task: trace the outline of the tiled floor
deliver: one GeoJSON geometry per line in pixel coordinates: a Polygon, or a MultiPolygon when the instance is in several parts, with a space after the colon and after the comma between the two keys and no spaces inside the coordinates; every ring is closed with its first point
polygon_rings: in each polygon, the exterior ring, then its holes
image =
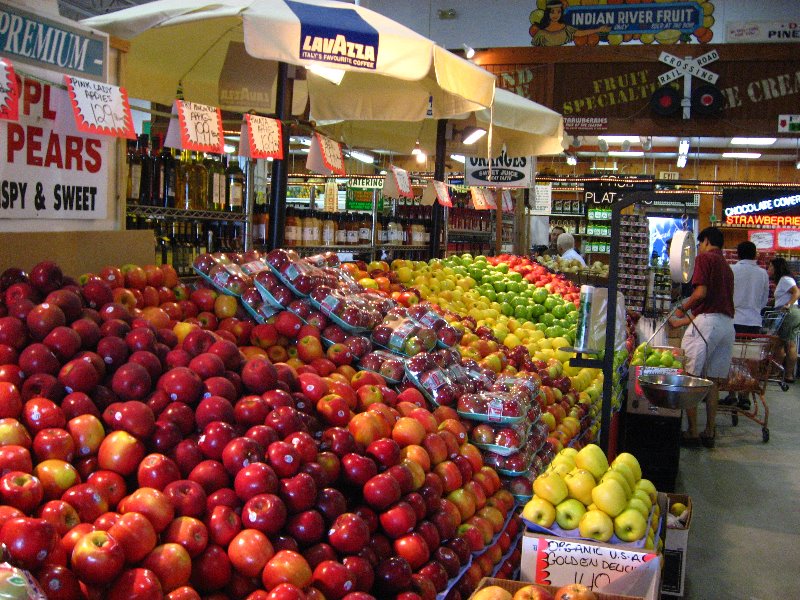
{"type": "MultiPolygon", "coordinates": [[[[716,449],[682,449],[676,491],[689,494],[693,500],[694,511],[689,541],[685,598],[700,600],[743,600],[800,599],[800,450],[800,384],[795,384],[785,393],[775,386],[768,387],[770,440],[763,444],[761,426],[748,419],[740,418],[737,427],[732,426],[730,413],[717,416],[716,449]]],[[[699,410],[701,430],[705,419],[705,407],[701,403],[699,410]]]]}

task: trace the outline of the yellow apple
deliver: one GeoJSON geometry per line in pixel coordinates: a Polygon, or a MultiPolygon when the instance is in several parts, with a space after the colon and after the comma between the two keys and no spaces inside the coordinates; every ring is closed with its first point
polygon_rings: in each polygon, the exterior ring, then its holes
{"type": "Polygon", "coordinates": [[[612,466],[617,463],[622,463],[627,465],[632,471],[637,482],[642,478],[642,471],[638,459],[630,453],[624,452],[618,455],[614,460],[612,466]]]}
{"type": "Polygon", "coordinates": [[[595,510],[588,510],[581,518],[579,525],[579,530],[581,537],[589,538],[603,542],[608,541],[614,533],[614,525],[610,516],[601,510],[593,509],[595,510]]]}
{"type": "Polygon", "coordinates": [[[670,507],[670,513],[676,517],[680,517],[687,508],[685,504],[678,502],[674,502],[670,507]]]}
{"type": "Polygon", "coordinates": [[[638,498],[644,502],[648,506],[648,510],[652,506],[652,502],[649,495],[645,490],[639,488],[635,488],[633,492],[632,498],[634,497],[638,498]]]}
{"type": "Polygon", "coordinates": [[[609,470],[600,478],[600,482],[612,479],[617,481],[622,487],[625,493],[627,499],[632,496],[632,490],[629,486],[627,480],[623,474],[617,471],[609,470]]]}
{"type": "Polygon", "coordinates": [[[565,482],[561,475],[554,471],[546,471],[535,479],[533,485],[533,490],[534,494],[548,501],[555,506],[568,497],[568,490],[565,482]]]}
{"type": "Polygon", "coordinates": [[[595,505],[602,511],[606,513],[611,517],[615,517],[625,510],[627,503],[627,497],[623,488],[619,481],[611,479],[606,479],[593,488],[592,493],[592,499],[595,505]]]}
{"type": "Polygon", "coordinates": [[[614,518],[614,532],[619,539],[626,542],[632,542],[641,539],[645,534],[647,530],[647,521],[638,510],[629,507],[614,518]]]}
{"type": "Polygon", "coordinates": [[[599,480],[609,467],[607,459],[602,449],[595,444],[588,444],[575,455],[575,463],[577,467],[586,469],[594,476],[596,480],[599,480]]]}
{"type": "Polygon", "coordinates": [[[628,501],[628,508],[633,508],[640,512],[645,519],[649,518],[650,506],[645,504],[640,498],[633,496],[628,501]]]}
{"type": "Polygon", "coordinates": [[[540,526],[547,528],[551,527],[556,518],[556,510],[553,504],[535,495],[526,503],[521,514],[523,518],[540,526]]]}
{"type": "Polygon", "coordinates": [[[620,472],[625,478],[627,482],[630,489],[633,490],[637,481],[633,472],[627,464],[623,463],[616,463],[610,467],[611,470],[620,472]]]}
{"type": "Polygon", "coordinates": [[[480,590],[472,596],[472,600],[513,600],[512,594],[499,586],[490,586],[480,590]]]}
{"type": "Polygon", "coordinates": [[[642,489],[647,492],[650,498],[652,503],[656,503],[657,497],[657,491],[654,485],[650,480],[646,479],[640,479],[636,484],[636,489],[642,489]]]}
{"type": "Polygon", "coordinates": [[[581,518],[586,511],[583,503],[573,498],[568,498],[560,503],[555,507],[556,513],[556,521],[561,528],[565,530],[577,529],[581,518]]]}
{"type": "Polygon", "coordinates": [[[575,468],[564,477],[568,490],[569,497],[577,499],[585,505],[592,504],[591,490],[595,487],[596,483],[594,478],[588,470],[575,468]]]}

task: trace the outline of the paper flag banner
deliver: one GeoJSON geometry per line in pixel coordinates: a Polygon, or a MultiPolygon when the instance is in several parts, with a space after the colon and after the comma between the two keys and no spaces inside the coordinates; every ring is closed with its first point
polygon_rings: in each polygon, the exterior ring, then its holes
{"type": "Polygon", "coordinates": [[[177,123],[173,118],[170,123],[165,144],[167,146],[186,150],[224,154],[224,143],[221,113],[219,108],[176,99],[173,110],[173,114],[177,114],[177,123]]]}
{"type": "Polygon", "coordinates": [[[0,56],[0,119],[15,121],[18,120],[19,88],[13,67],[11,61],[0,56]]]}
{"type": "Polygon", "coordinates": [[[339,143],[316,132],[312,137],[311,145],[306,163],[307,169],[320,174],[327,175],[345,175],[344,159],[341,146],[339,143]]]}
{"type": "Polygon", "coordinates": [[[248,158],[259,159],[273,158],[279,160],[284,158],[282,131],[282,123],[278,120],[249,114],[245,114],[242,122],[240,139],[239,154],[248,158]]]}
{"type": "Polygon", "coordinates": [[[73,113],[78,130],[84,133],[92,135],[105,135],[132,139],[136,138],[130,107],[125,89],[106,83],[65,75],[65,81],[73,113]]]}
{"type": "Polygon", "coordinates": [[[512,196],[511,191],[507,189],[503,189],[501,193],[501,200],[502,212],[513,212],[514,208],[512,196]]]}
{"type": "Polygon", "coordinates": [[[494,197],[490,189],[472,186],[470,189],[473,208],[477,210],[483,210],[496,209],[497,207],[494,197]]]}
{"type": "Polygon", "coordinates": [[[408,172],[395,166],[391,166],[384,179],[382,193],[384,197],[393,198],[413,198],[413,192],[410,179],[408,172]]]}
{"type": "Polygon", "coordinates": [[[423,193],[421,204],[426,205],[432,205],[437,199],[440,205],[448,207],[452,207],[452,202],[449,193],[448,186],[443,182],[432,180],[430,180],[423,193]]]}

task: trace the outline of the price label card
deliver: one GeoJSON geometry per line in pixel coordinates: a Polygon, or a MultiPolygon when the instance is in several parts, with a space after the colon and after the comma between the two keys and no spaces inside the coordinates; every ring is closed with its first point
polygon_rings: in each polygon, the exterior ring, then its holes
{"type": "Polygon", "coordinates": [[[338,199],[339,195],[338,185],[335,180],[329,180],[325,182],[324,203],[324,210],[327,212],[338,212],[339,208],[339,203],[338,199]]]}
{"type": "Polygon", "coordinates": [[[443,182],[433,180],[429,180],[427,185],[423,193],[421,204],[429,206],[430,205],[437,201],[441,206],[452,207],[452,201],[450,197],[448,185],[443,182]]]}
{"type": "Polygon", "coordinates": [[[346,174],[341,144],[316,132],[313,137],[306,164],[306,167],[310,170],[325,175],[339,175],[343,176],[346,174]]]}
{"type": "Polygon", "coordinates": [[[504,189],[501,193],[501,204],[503,212],[513,212],[514,208],[513,201],[510,190],[504,189]]]}
{"type": "Polygon", "coordinates": [[[186,101],[176,100],[175,102],[180,130],[180,147],[186,150],[215,153],[220,154],[224,153],[224,143],[221,110],[216,107],[186,101]]]}
{"type": "Polygon", "coordinates": [[[239,154],[248,158],[259,159],[272,158],[282,160],[284,156],[282,130],[282,123],[278,120],[249,114],[245,114],[242,123],[239,154]]]}
{"type": "Polygon", "coordinates": [[[534,187],[532,196],[533,202],[530,210],[531,214],[537,214],[546,215],[552,212],[552,183],[547,183],[545,184],[536,184],[534,187]]]}
{"type": "Polygon", "coordinates": [[[135,139],[136,135],[134,130],[130,107],[125,89],[109,84],[65,75],[65,80],[73,112],[78,130],[88,134],[105,135],[135,139]]]}
{"type": "Polygon", "coordinates": [[[497,207],[493,194],[490,189],[476,187],[472,186],[470,189],[473,208],[477,210],[483,210],[496,209],[497,207]]]}
{"type": "Polygon", "coordinates": [[[15,73],[11,61],[0,56],[0,119],[16,121],[18,119],[19,89],[15,73]]]}
{"type": "Polygon", "coordinates": [[[793,250],[800,249],[800,230],[791,230],[786,229],[777,231],[776,249],[789,250],[793,250]]]}
{"type": "Polygon", "coordinates": [[[392,165],[389,171],[385,177],[382,192],[385,197],[392,198],[413,198],[413,191],[411,185],[411,180],[407,171],[396,166],[392,165]]]}
{"type": "Polygon", "coordinates": [[[757,249],[762,250],[775,250],[775,231],[753,230],[748,230],[748,236],[749,240],[754,243],[757,249]]]}

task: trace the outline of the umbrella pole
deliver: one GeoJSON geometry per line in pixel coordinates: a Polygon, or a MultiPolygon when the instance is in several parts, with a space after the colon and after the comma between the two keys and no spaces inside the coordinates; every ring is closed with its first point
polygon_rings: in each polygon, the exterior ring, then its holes
{"type": "Polygon", "coordinates": [[[292,104],[293,82],[288,76],[289,64],[281,62],[278,66],[276,109],[277,119],[284,123],[282,129],[282,146],[284,150],[284,158],[280,160],[273,160],[271,178],[269,225],[270,229],[267,244],[269,249],[283,247],[284,241],[286,199],[288,184],[288,166],[290,130],[285,122],[289,119],[292,104]]]}
{"type": "MultiPolygon", "coordinates": [[[[446,143],[446,133],[447,119],[439,119],[437,123],[436,152],[434,171],[434,180],[445,182],[446,143]]],[[[439,248],[444,211],[443,206],[434,200],[432,207],[432,218],[431,233],[429,245],[429,253],[431,258],[437,258],[439,255],[439,248]]]]}

